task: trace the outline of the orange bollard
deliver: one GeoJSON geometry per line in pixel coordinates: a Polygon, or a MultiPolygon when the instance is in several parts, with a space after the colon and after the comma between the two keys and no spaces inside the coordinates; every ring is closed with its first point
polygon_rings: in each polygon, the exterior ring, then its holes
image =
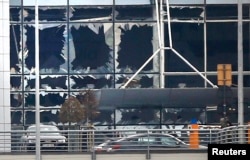
{"type": "Polygon", "coordinates": [[[195,149],[199,148],[199,133],[198,128],[199,130],[199,125],[197,124],[192,124],[191,127],[190,135],[189,140],[190,147],[191,149],[195,149]]]}
{"type": "Polygon", "coordinates": [[[247,135],[247,141],[249,145],[250,143],[250,122],[248,122],[247,135]]]}

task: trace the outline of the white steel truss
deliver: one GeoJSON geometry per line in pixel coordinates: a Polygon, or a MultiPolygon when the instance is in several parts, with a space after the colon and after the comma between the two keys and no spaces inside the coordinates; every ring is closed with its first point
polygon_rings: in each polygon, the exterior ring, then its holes
{"type": "Polygon", "coordinates": [[[208,78],[193,65],[184,57],[176,50],[173,48],[172,35],[171,26],[171,22],[170,9],[169,0],[164,0],[166,1],[164,5],[163,0],[155,0],[155,7],[157,23],[157,33],[158,35],[159,47],[137,71],[119,88],[123,89],[126,88],[129,83],[135,78],[150,61],[158,54],[160,54],[160,65],[159,71],[160,69],[160,88],[165,88],[165,82],[164,84],[165,78],[165,61],[164,63],[165,55],[165,50],[170,50],[175,54],[185,63],[194,70],[196,74],[200,75],[204,80],[214,88],[217,88],[217,85],[213,84],[208,78]],[[168,28],[169,42],[168,47],[165,47],[164,40],[164,21],[166,21],[164,18],[165,15],[167,15],[167,22],[168,28]],[[164,11],[164,6],[165,5],[166,5],[166,10],[168,11],[164,11]]]}

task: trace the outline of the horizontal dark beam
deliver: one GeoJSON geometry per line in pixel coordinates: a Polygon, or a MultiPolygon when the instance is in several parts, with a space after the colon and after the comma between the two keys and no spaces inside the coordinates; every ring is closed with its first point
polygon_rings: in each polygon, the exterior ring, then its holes
{"type": "MultiPolygon", "coordinates": [[[[165,89],[101,89],[99,93],[99,102],[100,107],[125,107],[146,106],[150,106],[173,107],[197,107],[216,106],[221,102],[223,98],[233,100],[237,100],[237,88],[227,88],[225,93],[222,87],[221,89],[218,88],[182,88],[184,89],[176,88],[167,88],[165,89]]],[[[250,88],[244,88],[244,98],[247,102],[250,98],[250,88]]]]}

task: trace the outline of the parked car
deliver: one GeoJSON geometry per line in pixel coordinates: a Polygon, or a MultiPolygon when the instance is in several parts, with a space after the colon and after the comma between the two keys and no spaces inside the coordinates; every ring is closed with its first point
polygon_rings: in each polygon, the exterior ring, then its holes
{"type": "MultiPolygon", "coordinates": [[[[47,149],[51,150],[62,149],[66,149],[67,147],[67,138],[61,134],[59,129],[56,126],[52,125],[40,125],[40,137],[41,149],[47,149]]],[[[25,147],[26,147],[27,150],[35,150],[36,144],[36,138],[37,140],[36,133],[36,125],[32,125],[28,127],[25,134],[21,137],[22,146],[25,147]]]]}
{"type": "MultiPolygon", "coordinates": [[[[94,147],[94,150],[98,152],[104,151],[108,152],[121,151],[129,151],[148,150],[146,149],[155,150],[161,150],[174,149],[185,148],[189,148],[189,144],[186,143],[170,134],[154,133],[141,133],[143,134],[139,134],[131,135],[126,137],[115,139],[110,139],[103,143],[99,145],[94,147]]],[[[200,144],[199,148],[208,148],[205,146],[201,146],[200,144]]]]}

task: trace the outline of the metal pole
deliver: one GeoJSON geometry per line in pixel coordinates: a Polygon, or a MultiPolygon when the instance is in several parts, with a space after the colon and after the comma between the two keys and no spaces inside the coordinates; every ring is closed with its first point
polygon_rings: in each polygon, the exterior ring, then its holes
{"type": "MultiPolygon", "coordinates": [[[[244,98],[243,91],[243,33],[242,16],[242,0],[238,0],[238,125],[243,125],[244,123],[244,110],[243,96],[244,98]]],[[[239,143],[244,143],[244,137],[243,130],[240,129],[239,132],[239,143]]]]}
{"type": "MultiPolygon", "coordinates": [[[[206,0],[204,0],[204,9],[203,7],[204,17],[203,15],[204,21],[203,19],[204,23],[204,27],[203,25],[204,31],[204,72],[205,72],[204,76],[207,77],[207,29],[206,14],[206,0]]],[[[207,88],[207,83],[205,80],[204,83],[205,88],[207,88]]]]}
{"type": "Polygon", "coordinates": [[[160,0],[160,29],[159,27],[160,31],[160,35],[161,34],[160,38],[161,38],[159,42],[160,42],[160,88],[165,88],[165,74],[164,76],[165,68],[165,53],[164,46],[165,48],[164,39],[164,23],[163,21],[164,19],[163,4],[162,0],[160,0]]]}
{"type": "Polygon", "coordinates": [[[36,94],[35,98],[36,116],[35,120],[36,124],[36,160],[40,160],[41,159],[40,142],[40,96],[39,87],[40,89],[39,68],[40,68],[39,65],[39,15],[38,4],[38,0],[36,0],[35,3],[35,66],[36,86],[36,94]]]}
{"type": "Polygon", "coordinates": [[[173,47],[172,36],[171,24],[171,20],[170,17],[171,17],[170,15],[170,11],[169,0],[166,0],[167,15],[168,23],[168,28],[169,42],[169,46],[172,50],[173,47]]]}

